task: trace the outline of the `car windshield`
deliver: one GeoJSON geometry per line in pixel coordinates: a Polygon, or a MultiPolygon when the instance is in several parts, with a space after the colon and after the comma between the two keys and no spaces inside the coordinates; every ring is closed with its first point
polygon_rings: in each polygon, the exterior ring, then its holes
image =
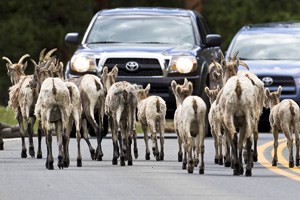
{"type": "Polygon", "coordinates": [[[294,32],[286,33],[278,32],[276,33],[264,33],[240,34],[237,38],[231,51],[230,55],[233,56],[234,52],[238,52],[238,57],[245,60],[300,60],[300,32],[294,32]]]}
{"type": "Polygon", "coordinates": [[[99,16],[93,25],[86,39],[85,43],[146,43],[153,44],[157,43],[162,44],[194,44],[195,40],[192,27],[190,18],[181,16],[164,17],[154,16],[136,16],[132,17],[128,16],[117,17],[107,16],[99,16]]]}

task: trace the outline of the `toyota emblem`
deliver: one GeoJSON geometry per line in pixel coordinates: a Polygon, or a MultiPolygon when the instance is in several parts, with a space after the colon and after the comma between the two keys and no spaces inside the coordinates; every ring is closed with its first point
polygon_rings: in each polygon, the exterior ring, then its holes
{"type": "Polygon", "coordinates": [[[139,66],[137,62],[133,61],[128,61],[130,62],[127,62],[125,66],[128,71],[134,71],[138,70],[139,66]]]}
{"type": "Polygon", "coordinates": [[[262,81],[264,84],[265,85],[267,86],[272,85],[273,81],[274,80],[270,77],[264,77],[263,76],[262,81]]]}

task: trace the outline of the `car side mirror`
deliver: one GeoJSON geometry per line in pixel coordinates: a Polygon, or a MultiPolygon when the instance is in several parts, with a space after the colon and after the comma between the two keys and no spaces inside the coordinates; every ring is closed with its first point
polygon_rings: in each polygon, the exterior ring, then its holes
{"type": "Polygon", "coordinates": [[[209,47],[213,47],[220,46],[222,41],[221,38],[222,37],[218,34],[208,34],[206,37],[206,46],[209,47]]]}
{"type": "Polygon", "coordinates": [[[73,33],[67,33],[65,37],[65,42],[72,45],[77,45],[78,43],[78,41],[79,33],[75,32],[73,33]]]}

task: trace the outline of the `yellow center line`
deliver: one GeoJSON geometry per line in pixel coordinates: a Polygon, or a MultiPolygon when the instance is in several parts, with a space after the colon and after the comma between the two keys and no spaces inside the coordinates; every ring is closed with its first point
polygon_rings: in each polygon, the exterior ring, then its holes
{"type": "MultiPolygon", "coordinates": [[[[279,163],[283,166],[287,168],[292,171],[300,174],[300,169],[296,166],[293,168],[289,168],[289,161],[283,156],[283,152],[286,147],[287,149],[286,141],[287,141],[285,138],[284,142],[280,143],[278,147],[278,163],[279,163]]],[[[295,141],[293,145],[294,151],[294,155],[295,153],[295,141]]],[[[272,155],[274,155],[274,150],[273,148],[272,155]]],[[[295,157],[294,156],[294,160],[295,162],[295,157]]],[[[295,164],[297,163],[293,163],[295,164]]]]}
{"type": "MultiPolygon", "coordinates": [[[[272,166],[272,164],[264,155],[264,151],[271,146],[273,146],[273,140],[271,141],[266,143],[259,146],[258,147],[258,153],[259,163],[263,166],[271,171],[276,173],[287,177],[300,182],[300,176],[294,174],[282,169],[277,167],[278,166],[272,166]]],[[[286,139],[281,139],[277,141],[280,143],[286,139]]],[[[273,155],[272,156],[273,158],[273,155]]]]}

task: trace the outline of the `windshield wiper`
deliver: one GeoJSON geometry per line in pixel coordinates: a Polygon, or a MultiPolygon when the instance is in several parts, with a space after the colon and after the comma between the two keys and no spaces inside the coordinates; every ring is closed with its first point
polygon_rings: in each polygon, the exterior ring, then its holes
{"type": "Polygon", "coordinates": [[[96,44],[109,43],[120,43],[122,42],[114,41],[99,41],[95,42],[90,42],[86,44],[96,44]]]}

